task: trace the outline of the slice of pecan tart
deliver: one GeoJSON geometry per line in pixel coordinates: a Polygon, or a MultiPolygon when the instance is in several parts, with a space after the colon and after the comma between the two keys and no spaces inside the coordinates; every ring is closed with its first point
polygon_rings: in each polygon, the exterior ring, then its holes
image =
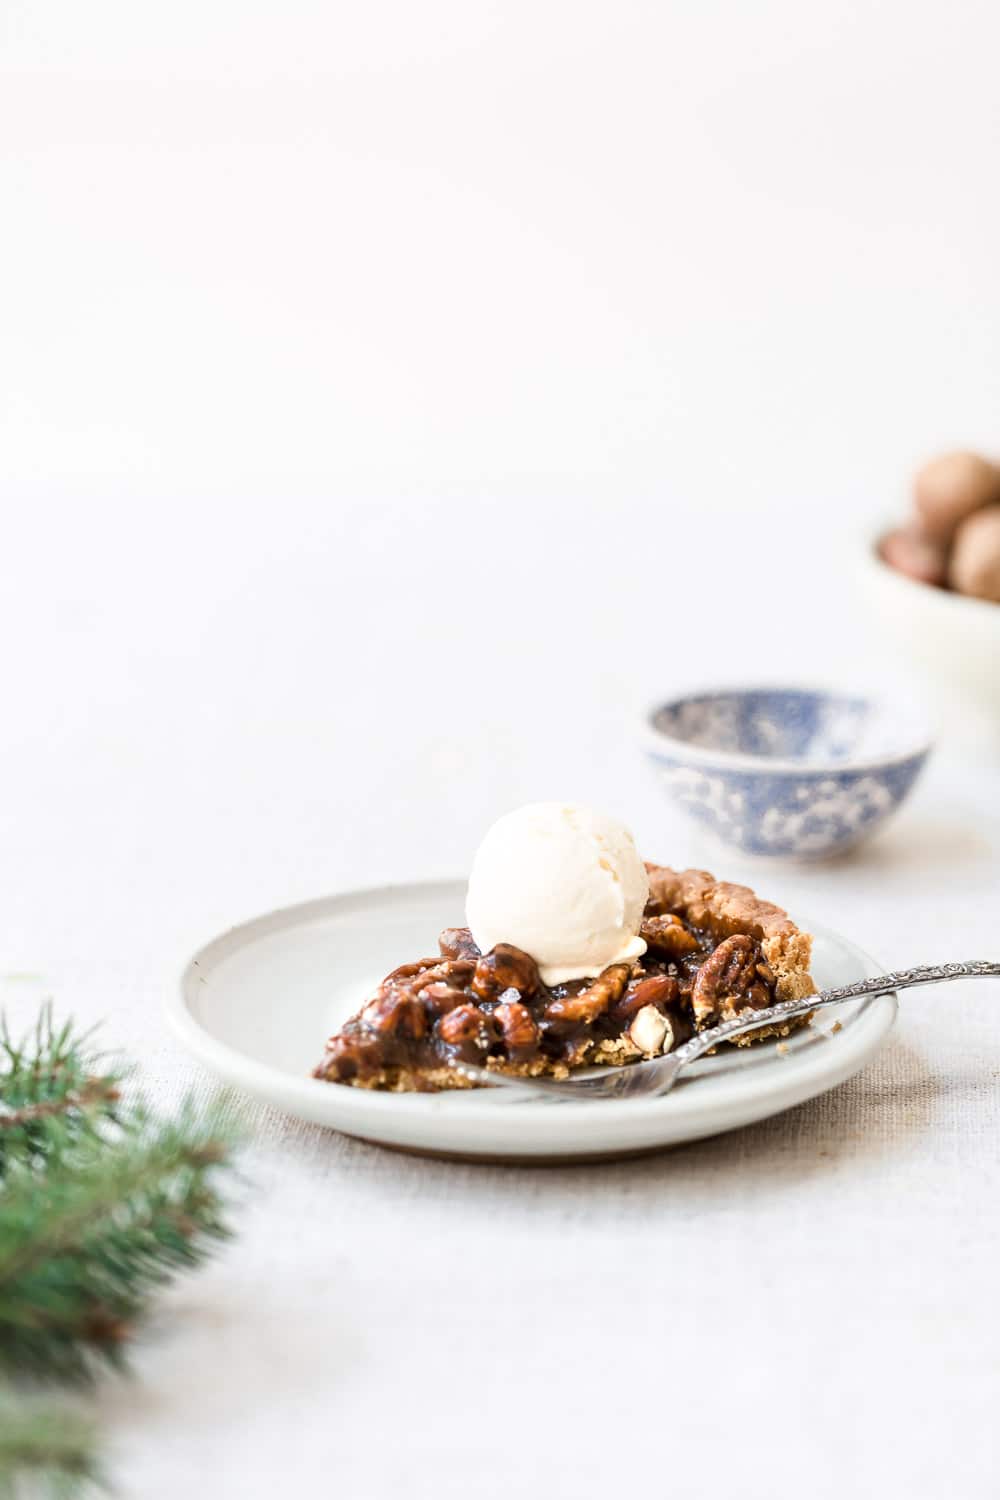
{"type": "MultiPolygon", "coordinates": [[[[387,976],[367,1003],[331,1039],[313,1076],[331,1082],[392,1091],[437,1090],[472,1086],[448,1064],[452,1058],[514,1074],[565,1077],[573,1068],[601,1064],[626,1064],[668,1052],[692,1034],[743,1012],[815,993],[809,970],[811,937],[800,931],[781,908],[759,899],[748,887],[717,881],[707,872],[646,865],[650,890],[640,932],[648,947],[640,959],[610,965],[597,977],[546,987],[532,956],[504,942],[482,954],[467,928],[448,929],[440,935],[440,954],[400,966],[387,976]]],[[[789,1032],[808,1021],[804,1018],[736,1038],[737,1046],[789,1032]]]]}

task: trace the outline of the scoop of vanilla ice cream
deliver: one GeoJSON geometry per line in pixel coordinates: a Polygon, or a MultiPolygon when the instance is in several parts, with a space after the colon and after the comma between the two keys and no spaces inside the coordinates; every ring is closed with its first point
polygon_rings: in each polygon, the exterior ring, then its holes
{"type": "Polygon", "coordinates": [[[613,962],[632,960],[645,952],[646,943],[637,935],[648,896],[648,878],[630,833],[613,819],[586,807],[556,803],[529,804],[500,818],[488,831],[474,859],[467,895],[466,917],[474,938],[483,953],[502,942],[521,948],[537,960],[544,982],[551,985],[596,975],[613,962]]]}

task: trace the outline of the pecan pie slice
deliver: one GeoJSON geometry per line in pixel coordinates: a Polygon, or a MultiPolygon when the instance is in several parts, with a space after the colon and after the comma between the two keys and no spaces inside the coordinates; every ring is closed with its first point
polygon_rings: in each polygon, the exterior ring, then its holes
{"type": "MultiPolygon", "coordinates": [[[[759,899],[748,887],[715,881],[707,872],[647,865],[649,895],[640,932],[648,947],[641,959],[609,965],[599,976],[546,987],[533,957],[505,942],[482,954],[467,928],[448,929],[440,935],[440,954],[403,965],[388,975],[368,1002],[330,1040],[314,1077],[365,1088],[399,1091],[452,1089],[473,1086],[448,1064],[452,1058],[514,1074],[564,1077],[575,1067],[599,1064],[625,1064],[667,1052],[692,1034],[743,1012],[815,993],[809,973],[811,937],[798,929],[781,908],[759,899]]],[[[803,1018],[734,1039],[738,1046],[794,1030],[808,1020],[803,1018]]]]}

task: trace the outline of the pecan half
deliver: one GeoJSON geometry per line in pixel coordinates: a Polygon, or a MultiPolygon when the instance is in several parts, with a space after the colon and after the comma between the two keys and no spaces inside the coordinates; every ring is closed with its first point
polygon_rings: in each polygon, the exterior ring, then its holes
{"type": "Polygon", "coordinates": [[[674,914],[664,914],[645,917],[640,925],[640,935],[651,949],[665,953],[671,958],[676,959],[684,957],[698,951],[700,945],[697,938],[680,918],[674,914]]]}
{"type": "Polygon", "coordinates": [[[430,969],[438,965],[440,959],[431,957],[400,965],[389,973],[383,980],[380,988],[384,990],[394,985],[398,982],[412,979],[424,974],[430,969]]]}
{"type": "Polygon", "coordinates": [[[439,945],[442,956],[449,959],[479,959],[480,951],[468,927],[443,929],[439,938],[439,945]]]}
{"type": "Polygon", "coordinates": [[[421,993],[427,988],[439,982],[443,982],[461,988],[468,984],[474,972],[475,964],[471,959],[448,959],[436,963],[421,974],[408,986],[412,993],[421,993]]]}
{"type": "Polygon", "coordinates": [[[630,975],[630,966],[626,964],[615,964],[606,969],[586,988],[577,994],[556,999],[550,1002],[544,1014],[547,1020],[560,1023],[590,1023],[604,1012],[622,996],[630,975]]]}
{"type": "Polygon", "coordinates": [[[538,969],[533,957],[512,945],[500,943],[489,953],[484,955],[478,960],[471,983],[472,990],[480,998],[486,1000],[497,999],[506,989],[515,989],[523,996],[533,995],[540,989],[541,983],[538,969]]]}
{"type": "Polygon", "coordinates": [[[676,1003],[680,993],[678,981],[674,978],[664,975],[651,975],[629,985],[624,994],[614,1007],[614,1016],[624,1023],[634,1016],[647,1005],[652,1005],[660,1009],[664,1009],[676,1003]]]}
{"type": "Polygon", "coordinates": [[[722,1014],[732,1014],[750,1005],[759,1008],[759,996],[766,993],[758,978],[757,967],[760,957],[759,945],[748,935],[738,934],[725,939],[699,968],[693,982],[691,1001],[696,1023],[700,1026],[722,1014]]]}

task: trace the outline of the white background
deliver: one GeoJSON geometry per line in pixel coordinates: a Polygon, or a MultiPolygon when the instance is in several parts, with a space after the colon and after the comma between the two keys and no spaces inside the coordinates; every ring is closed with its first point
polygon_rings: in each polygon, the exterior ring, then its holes
{"type": "MultiPolygon", "coordinates": [[[[177,0],[171,5],[0,2],[0,690],[4,707],[0,951],[4,971],[41,973],[66,1008],[108,1017],[112,1039],[138,1048],[166,1098],[194,1076],[162,1034],[157,1005],[191,946],[231,920],[340,886],[462,871],[486,823],[513,803],[544,795],[594,801],[629,819],[648,855],[676,862],[717,858],[667,817],[633,743],[639,706],[690,678],[862,676],[878,655],[853,602],[852,576],[867,531],[904,506],[910,467],[943,444],[1000,448],[999,12],[993,3],[636,3],[177,0]]],[[[251,1173],[267,1184],[231,1257],[187,1293],[186,1318],[142,1357],[143,1385],[107,1400],[126,1495],[386,1495],[666,1489],[678,1461],[685,1495],[873,1493],[940,1496],[960,1449],[964,1497],[993,1494],[989,1447],[952,1424],[991,1418],[997,1390],[981,1334],[995,1301],[996,1197],[996,1038],[982,995],[949,1003],[967,1028],[958,1042],[916,1001],[887,1060],[834,1097],[766,1126],[644,1166],[539,1175],[413,1164],[261,1117],[251,1173]],[[790,1385],[790,1417],[759,1433],[757,1404],[790,1385]],[[722,1289],[766,1263],[766,1294],[722,1289]]],[[[960,763],[946,744],[906,816],[851,863],[754,877],[893,962],[985,955],[994,941],[999,832],[995,774],[960,763]]]]}

